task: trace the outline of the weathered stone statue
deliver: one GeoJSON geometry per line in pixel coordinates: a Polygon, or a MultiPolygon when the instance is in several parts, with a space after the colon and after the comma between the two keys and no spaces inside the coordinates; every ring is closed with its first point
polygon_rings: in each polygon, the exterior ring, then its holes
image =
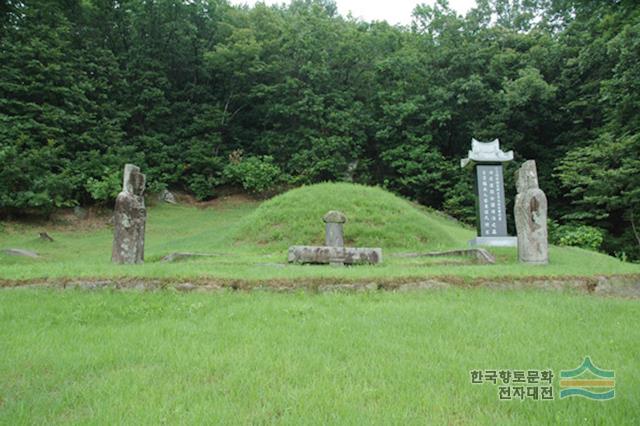
{"type": "Polygon", "coordinates": [[[325,246],[336,247],[344,247],[343,229],[343,225],[346,221],[346,216],[342,213],[338,211],[330,211],[324,215],[323,220],[325,223],[325,246]]]}
{"type": "Polygon", "coordinates": [[[535,264],[548,264],[547,199],[545,194],[539,187],[535,161],[530,160],[525,162],[515,174],[517,190],[514,211],[517,234],[518,257],[520,262],[535,264]]]}
{"type": "Polygon", "coordinates": [[[144,244],[146,217],[146,210],[144,201],[145,177],[135,165],[126,164],[124,169],[123,188],[116,200],[114,219],[114,236],[112,252],[112,262],[122,264],[144,263],[144,244]]]}

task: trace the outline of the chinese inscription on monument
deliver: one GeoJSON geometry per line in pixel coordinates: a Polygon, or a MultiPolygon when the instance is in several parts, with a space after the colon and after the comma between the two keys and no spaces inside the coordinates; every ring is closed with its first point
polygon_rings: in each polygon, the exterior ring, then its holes
{"type": "Polygon", "coordinates": [[[507,236],[505,199],[504,192],[503,171],[501,165],[476,165],[477,188],[479,205],[480,225],[480,236],[507,236]]]}

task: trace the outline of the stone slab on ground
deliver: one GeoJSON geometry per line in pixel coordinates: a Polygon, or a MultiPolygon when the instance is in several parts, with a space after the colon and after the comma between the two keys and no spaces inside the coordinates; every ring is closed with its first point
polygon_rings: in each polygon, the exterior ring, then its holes
{"type": "Polygon", "coordinates": [[[7,248],[9,249],[4,249],[1,251],[5,254],[15,256],[20,256],[25,257],[36,258],[40,257],[37,253],[29,250],[24,249],[12,248],[7,248]]]}
{"type": "Polygon", "coordinates": [[[205,257],[218,256],[218,254],[210,253],[204,253],[182,252],[175,252],[169,254],[165,256],[160,260],[163,262],[171,262],[178,261],[194,257],[205,257]]]}
{"type": "Polygon", "coordinates": [[[382,262],[382,248],[364,248],[342,247],[318,246],[290,246],[288,253],[288,262],[293,263],[327,264],[342,263],[349,265],[356,264],[376,264],[382,262]]]}
{"type": "Polygon", "coordinates": [[[487,264],[496,264],[496,258],[488,250],[481,248],[472,248],[470,249],[461,249],[432,252],[418,253],[401,253],[394,255],[397,257],[413,258],[418,257],[436,257],[459,256],[475,257],[480,263],[487,264]]]}

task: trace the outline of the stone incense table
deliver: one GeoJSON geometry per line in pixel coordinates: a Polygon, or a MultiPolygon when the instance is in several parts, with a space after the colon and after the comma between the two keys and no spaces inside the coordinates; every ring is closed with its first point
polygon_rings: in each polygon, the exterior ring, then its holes
{"type": "Polygon", "coordinates": [[[144,263],[144,246],[146,219],[146,209],[144,199],[145,177],[135,165],[126,164],[124,169],[123,188],[116,199],[114,219],[114,235],[112,251],[112,262],[120,264],[131,264],[144,263]]]}
{"type": "Polygon", "coordinates": [[[515,174],[516,179],[517,195],[515,201],[514,212],[517,235],[518,258],[520,262],[531,264],[548,264],[547,201],[546,195],[539,187],[535,161],[530,160],[525,162],[515,174]]]}
{"type": "Polygon", "coordinates": [[[382,262],[382,248],[366,248],[344,247],[344,243],[343,226],[347,219],[345,215],[338,211],[330,211],[322,217],[325,224],[325,246],[290,246],[288,253],[288,263],[328,264],[338,267],[346,265],[365,264],[374,264],[382,262]]]}

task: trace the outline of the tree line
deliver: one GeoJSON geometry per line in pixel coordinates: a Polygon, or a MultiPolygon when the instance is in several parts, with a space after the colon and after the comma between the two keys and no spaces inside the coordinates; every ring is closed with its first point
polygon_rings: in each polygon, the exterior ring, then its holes
{"type": "Polygon", "coordinates": [[[470,173],[459,168],[473,137],[482,141],[500,138],[503,148],[515,150],[517,161],[506,170],[507,189],[513,193],[512,171],[525,159],[536,159],[542,188],[549,197],[552,237],[557,241],[596,248],[631,259],[640,259],[640,7],[632,0],[481,0],[463,17],[451,9],[445,0],[416,7],[409,27],[342,17],[331,0],[293,0],[289,5],[244,7],[233,6],[222,0],[5,0],[0,6],[0,208],[2,215],[113,201],[119,189],[123,163],[131,162],[143,167],[152,192],[168,188],[187,190],[202,200],[213,197],[225,186],[241,186],[248,191],[261,193],[279,187],[342,179],[381,186],[466,221],[474,221],[474,200],[470,173]]]}

